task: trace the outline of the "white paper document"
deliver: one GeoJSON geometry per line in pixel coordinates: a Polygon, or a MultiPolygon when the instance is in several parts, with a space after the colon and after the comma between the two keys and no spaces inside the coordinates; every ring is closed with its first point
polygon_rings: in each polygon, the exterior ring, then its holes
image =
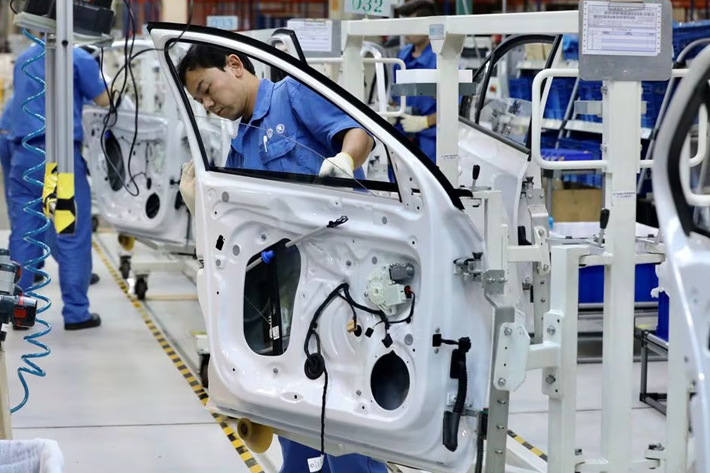
{"type": "Polygon", "coordinates": [[[662,5],[645,3],[612,3],[601,1],[590,1],[584,3],[583,19],[583,55],[629,56],[639,56],[654,57],[661,54],[661,37],[662,5]]]}
{"type": "Polygon", "coordinates": [[[287,27],[295,32],[302,49],[305,52],[330,52],[333,47],[333,22],[330,20],[288,20],[287,27]]]}

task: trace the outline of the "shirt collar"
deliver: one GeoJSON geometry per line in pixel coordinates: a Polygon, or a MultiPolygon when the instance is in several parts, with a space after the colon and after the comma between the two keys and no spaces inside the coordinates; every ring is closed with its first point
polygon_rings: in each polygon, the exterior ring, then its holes
{"type": "Polygon", "coordinates": [[[409,45],[410,49],[408,52],[408,56],[410,57],[412,61],[417,62],[423,62],[431,54],[433,54],[431,43],[422,51],[418,58],[413,56],[415,51],[414,45],[409,45]]]}
{"type": "Polygon", "coordinates": [[[274,83],[266,79],[261,79],[257,93],[255,105],[251,120],[251,121],[260,120],[269,112],[270,108],[274,85],[274,83]]]}

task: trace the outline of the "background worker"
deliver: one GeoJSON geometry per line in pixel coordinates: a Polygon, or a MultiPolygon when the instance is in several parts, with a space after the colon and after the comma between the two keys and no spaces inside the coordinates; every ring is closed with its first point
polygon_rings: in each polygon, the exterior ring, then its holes
{"type": "MultiPolygon", "coordinates": [[[[87,166],[81,155],[83,138],[82,113],[83,104],[90,100],[103,107],[109,106],[109,96],[97,63],[87,52],[79,48],[73,48],[74,101],[73,107],[74,121],[74,158],[75,198],[77,217],[75,234],[69,235],[57,235],[52,224],[46,234],[46,241],[59,265],[59,279],[63,304],[62,312],[65,330],[77,330],[98,327],[101,323],[100,316],[89,312],[88,288],[92,280],[97,281],[98,277],[92,275],[91,220],[91,194],[87,177],[87,166]]],[[[40,120],[22,110],[22,104],[42,91],[43,85],[34,80],[23,71],[23,66],[30,75],[45,79],[45,62],[43,58],[27,64],[29,60],[42,54],[43,48],[39,45],[34,45],[17,57],[14,72],[14,102],[9,137],[14,143],[10,166],[8,203],[11,209],[11,234],[10,247],[11,257],[20,264],[42,257],[42,249],[25,241],[23,235],[41,226],[41,221],[26,214],[23,209],[29,202],[41,198],[43,189],[25,181],[23,174],[41,163],[45,158],[22,146],[22,140],[43,126],[40,120]]],[[[27,108],[33,113],[46,117],[44,97],[28,102],[27,108]]],[[[45,135],[43,133],[27,142],[30,146],[45,150],[45,135]]],[[[32,272],[24,271],[19,285],[26,291],[31,285],[33,277],[32,272]]],[[[44,166],[31,174],[32,178],[40,182],[44,181],[44,166]]],[[[37,205],[34,210],[41,212],[41,205],[37,205]]]]}

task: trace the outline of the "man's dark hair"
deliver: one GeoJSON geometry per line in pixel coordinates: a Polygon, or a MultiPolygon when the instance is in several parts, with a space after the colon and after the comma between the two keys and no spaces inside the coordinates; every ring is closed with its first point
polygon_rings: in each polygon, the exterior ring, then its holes
{"type": "Polygon", "coordinates": [[[239,58],[246,70],[252,74],[255,74],[255,69],[250,59],[245,55],[241,53],[217,46],[198,44],[194,44],[183,58],[178,65],[178,72],[179,78],[182,84],[186,84],[186,72],[194,70],[198,68],[206,69],[213,68],[217,68],[224,71],[226,67],[228,56],[234,54],[239,58]]]}
{"type": "Polygon", "coordinates": [[[411,0],[402,6],[396,9],[396,16],[413,17],[424,17],[437,16],[440,14],[438,4],[432,0],[411,0]]]}

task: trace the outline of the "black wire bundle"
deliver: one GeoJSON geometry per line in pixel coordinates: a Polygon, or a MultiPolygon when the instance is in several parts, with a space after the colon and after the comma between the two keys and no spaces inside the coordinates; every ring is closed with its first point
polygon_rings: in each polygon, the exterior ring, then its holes
{"type": "Polygon", "coordinates": [[[381,323],[385,323],[386,331],[389,327],[389,322],[384,313],[380,310],[374,310],[355,302],[350,294],[348,283],[342,283],[330,293],[316,311],[311,321],[304,343],[304,351],[306,355],[306,364],[305,368],[306,374],[310,379],[317,379],[324,374],[324,382],[321,411],[321,428],[320,437],[321,455],[325,455],[324,440],[325,422],[326,399],[328,383],[328,374],[322,352],[321,340],[317,331],[318,321],[323,312],[337,296],[347,302],[353,313],[354,320],[356,320],[356,308],[377,316],[381,319],[381,323]],[[312,337],[316,340],[316,353],[311,353],[309,348],[312,337]]]}
{"type": "MultiPolygon", "coordinates": [[[[103,129],[100,137],[102,150],[109,164],[117,174],[121,174],[116,168],[113,162],[108,157],[105,146],[106,131],[115,125],[118,119],[118,107],[120,103],[120,99],[126,91],[129,74],[135,95],[134,130],[127,165],[127,170],[129,181],[135,189],[134,193],[128,188],[128,184],[121,175],[123,187],[132,197],[138,197],[140,190],[134,178],[141,176],[147,176],[145,172],[133,174],[131,165],[137,140],[139,120],[139,103],[140,99],[133,69],[133,61],[142,54],[153,51],[158,52],[170,51],[188,30],[192,22],[194,7],[194,0],[190,0],[188,18],[186,25],[176,40],[166,48],[150,48],[142,50],[134,54],[134,50],[137,27],[131,0],[123,0],[129,15],[128,31],[126,35],[124,49],[124,65],[118,69],[111,85],[111,91],[104,77],[104,85],[109,98],[109,110],[103,121],[103,129]],[[124,74],[122,85],[118,94],[119,102],[115,101],[112,92],[114,83],[121,74],[124,74]],[[129,36],[131,37],[129,48],[129,36]]],[[[101,51],[100,67],[103,72],[104,47],[101,51]]]]}

